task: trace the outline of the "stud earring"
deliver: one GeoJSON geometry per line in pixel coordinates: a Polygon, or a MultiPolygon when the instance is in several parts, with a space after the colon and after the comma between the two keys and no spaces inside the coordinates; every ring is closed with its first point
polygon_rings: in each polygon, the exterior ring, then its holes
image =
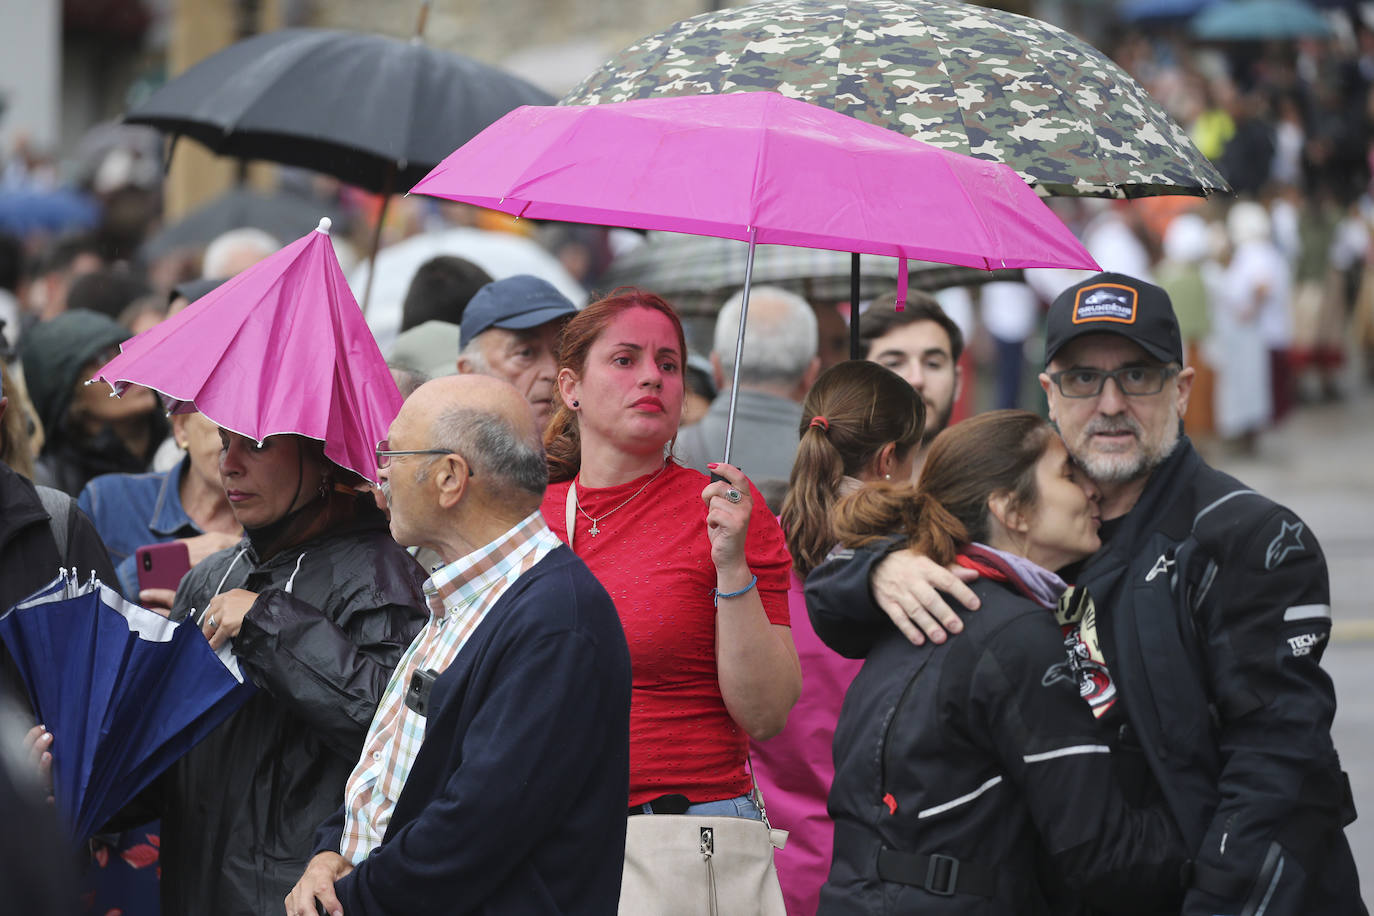
{"type": "Polygon", "coordinates": [[[573,409],[577,409],[580,405],[580,402],[577,400],[573,400],[571,405],[573,409]]]}

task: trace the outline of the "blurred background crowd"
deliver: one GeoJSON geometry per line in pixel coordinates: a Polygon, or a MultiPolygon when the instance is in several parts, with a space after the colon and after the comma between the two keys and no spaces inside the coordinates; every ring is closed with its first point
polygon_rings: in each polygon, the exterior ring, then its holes
{"type": "MultiPolygon", "coordinates": [[[[238,536],[217,490],[218,435],[190,420],[172,430],[151,392],[136,390],[118,400],[82,383],[130,336],[147,329],[330,217],[338,258],[404,393],[422,378],[456,371],[463,307],[483,284],[518,274],[538,275],[578,306],[622,285],[640,285],[682,310],[692,354],[686,422],[711,426],[710,408],[733,356],[733,318],[716,319],[742,281],[742,246],[730,242],[525,220],[425,197],[385,197],[315,171],[221,157],[118,119],[166,81],[237,40],[289,26],[339,27],[406,37],[418,31],[409,8],[347,0],[0,0],[0,360],[8,405],[0,432],[0,460],[20,473],[77,497],[97,475],[190,467],[180,494],[195,527],[194,562],[238,536]]],[[[1354,397],[1374,381],[1374,4],[1289,2],[1307,18],[1273,24],[1268,39],[1196,33],[1196,17],[1224,0],[1048,0],[996,5],[1062,25],[1104,50],[1160,102],[1233,186],[1235,197],[1049,200],[1103,268],[1160,283],[1171,295],[1197,377],[1185,425],[1206,452],[1253,456],[1266,433],[1308,405],[1354,397]]],[[[1082,276],[1056,271],[977,271],[913,264],[911,282],[939,302],[942,343],[960,368],[890,366],[923,392],[936,428],[983,410],[1014,406],[1045,412],[1038,382],[1045,309],[1056,294],[1082,276]]],[[[754,279],[801,299],[757,293],[744,385],[790,437],[817,372],[847,359],[853,308],[874,308],[866,341],[896,331],[877,314],[891,306],[897,263],[865,256],[861,303],[850,303],[849,256],[761,250],[754,279]]],[[[720,3],[663,0],[656,3],[512,0],[499,5],[437,3],[423,36],[427,43],[501,66],[557,99],[621,45],[720,3]]],[[[743,429],[745,465],[777,510],[794,446],[779,457],[764,424],[743,429]]],[[[156,850],[143,843],[117,853],[134,868],[156,861],[156,850]]]]}

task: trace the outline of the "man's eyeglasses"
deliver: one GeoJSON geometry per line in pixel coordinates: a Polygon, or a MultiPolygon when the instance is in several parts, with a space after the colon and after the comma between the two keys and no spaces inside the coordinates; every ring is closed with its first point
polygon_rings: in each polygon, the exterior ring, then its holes
{"type": "MultiPolygon", "coordinates": [[[[410,455],[439,455],[462,454],[449,449],[392,450],[388,448],[390,442],[386,438],[377,444],[375,451],[376,462],[379,469],[387,468],[390,464],[392,458],[410,455]]],[[[468,465],[469,477],[475,476],[470,463],[468,465]]]]}
{"type": "Polygon", "coordinates": [[[1181,372],[1178,367],[1153,366],[1127,366],[1110,371],[1087,368],[1073,368],[1053,373],[1049,375],[1064,397],[1077,399],[1095,397],[1101,394],[1108,378],[1115,381],[1119,390],[1126,396],[1147,396],[1161,393],[1166,381],[1181,372]]]}

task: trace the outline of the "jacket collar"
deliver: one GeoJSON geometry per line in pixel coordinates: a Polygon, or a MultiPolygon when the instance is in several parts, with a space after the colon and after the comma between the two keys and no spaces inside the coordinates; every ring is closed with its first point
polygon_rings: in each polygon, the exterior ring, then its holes
{"type": "MultiPolygon", "coordinates": [[[[790,399],[740,386],[737,402],[737,425],[740,418],[764,422],[784,422],[793,427],[799,424],[803,405],[790,399]]],[[[709,407],[707,416],[724,427],[729,411],[730,393],[728,389],[717,395],[709,407]]]]}

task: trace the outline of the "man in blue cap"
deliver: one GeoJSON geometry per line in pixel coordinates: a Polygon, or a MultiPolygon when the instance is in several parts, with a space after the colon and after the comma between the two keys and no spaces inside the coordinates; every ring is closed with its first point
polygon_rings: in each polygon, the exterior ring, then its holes
{"type": "Polygon", "coordinates": [[[557,372],[557,340],[564,324],[577,310],[573,303],[550,283],[538,277],[521,274],[486,284],[472,297],[463,314],[457,368],[458,374],[481,374],[496,377],[513,385],[529,401],[541,430],[553,414],[554,384],[557,372]]]}

